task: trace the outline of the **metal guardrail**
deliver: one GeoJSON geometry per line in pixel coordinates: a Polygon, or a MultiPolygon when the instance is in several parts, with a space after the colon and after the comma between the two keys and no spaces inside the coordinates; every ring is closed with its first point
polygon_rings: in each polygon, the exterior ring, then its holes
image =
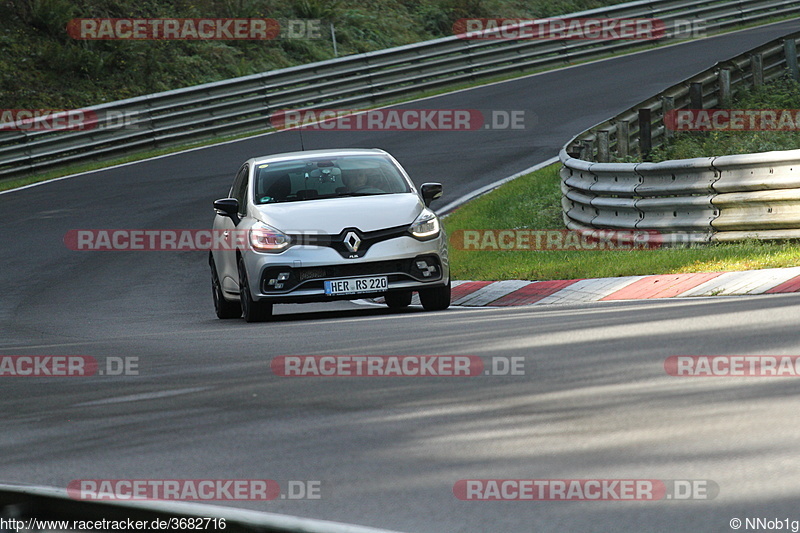
{"type": "Polygon", "coordinates": [[[576,136],[560,151],[563,219],[569,229],[632,229],[675,232],[674,242],[733,241],[749,238],[768,239],[800,238],[800,150],[794,150],[646,163],[609,163],[612,157],[622,159],[633,153],[646,153],[648,147],[658,145],[672,132],[664,126],[664,114],[677,108],[708,109],[725,103],[738,87],[760,85],[787,73],[799,80],[797,46],[800,32],[796,32],[723,62],[663,91],[658,95],[576,136]]]}
{"type": "MultiPolygon", "coordinates": [[[[111,158],[132,153],[214,138],[222,135],[268,129],[271,114],[281,109],[364,108],[420,94],[424,91],[547,67],[561,66],[640,46],[644,43],[636,40],[599,41],[595,40],[470,40],[452,36],[446,38],[346,57],[88,107],[86,111],[102,116],[110,115],[125,117],[129,122],[122,127],[101,126],[81,131],[32,131],[0,132],[0,178],[40,172],[64,165],[111,158]]],[[[800,0],[641,0],[565,15],[569,17],[625,18],[642,17],[663,19],[667,32],[666,40],[689,37],[683,33],[686,21],[699,21],[706,32],[795,13],[800,5],[800,0]]]]}
{"type": "MultiPolygon", "coordinates": [[[[96,501],[71,499],[66,490],[47,487],[0,484],[0,533],[26,529],[31,520],[64,522],[90,522],[102,525],[102,519],[109,522],[144,521],[151,527],[135,529],[158,530],[191,529],[187,527],[165,527],[162,521],[177,520],[191,518],[207,518],[211,520],[203,529],[239,533],[398,533],[387,530],[284,515],[273,513],[266,513],[199,503],[157,501],[148,502],[96,501]],[[16,530],[10,527],[10,520],[23,521],[25,526],[16,530]]],[[[104,528],[95,526],[91,529],[98,531],[118,531],[127,527],[115,528],[110,525],[104,528]]],[[[74,531],[71,527],[54,527],[49,530],[74,531]]],[[[40,521],[40,530],[45,530],[40,521]]]]}

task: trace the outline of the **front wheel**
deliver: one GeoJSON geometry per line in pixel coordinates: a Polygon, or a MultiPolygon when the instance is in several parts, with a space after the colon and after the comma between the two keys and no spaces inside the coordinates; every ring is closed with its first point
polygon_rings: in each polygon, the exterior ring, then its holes
{"type": "Polygon", "coordinates": [[[242,309],[240,303],[227,300],[224,296],[215,263],[212,256],[209,260],[212,279],[212,291],[215,313],[219,319],[225,319],[238,318],[242,316],[242,309]]]}
{"type": "Polygon", "coordinates": [[[446,286],[428,289],[423,289],[418,291],[421,304],[426,311],[434,311],[447,309],[449,307],[451,298],[451,284],[449,281],[446,286]]]}
{"type": "Polygon", "coordinates": [[[247,275],[243,258],[240,257],[238,263],[239,279],[240,299],[243,317],[248,322],[262,322],[271,319],[273,306],[271,302],[258,301],[253,299],[251,294],[247,275]]]}

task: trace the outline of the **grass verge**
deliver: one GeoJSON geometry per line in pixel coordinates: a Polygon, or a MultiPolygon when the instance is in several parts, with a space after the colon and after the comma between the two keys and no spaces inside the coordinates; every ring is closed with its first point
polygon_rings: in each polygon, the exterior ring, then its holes
{"type": "MultiPolygon", "coordinates": [[[[519,251],[465,250],[450,246],[451,273],[454,279],[469,280],[502,280],[506,279],[543,280],[590,278],[662,274],[747,270],[795,266],[800,265],[800,244],[791,242],[765,242],[753,240],[740,243],[699,245],[688,248],[624,250],[540,251],[519,251]]],[[[444,226],[450,235],[456,230],[477,229],[563,229],[560,203],[559,164],[554,164],[512,181],[462,206],[444,219],[444,226]]]]}

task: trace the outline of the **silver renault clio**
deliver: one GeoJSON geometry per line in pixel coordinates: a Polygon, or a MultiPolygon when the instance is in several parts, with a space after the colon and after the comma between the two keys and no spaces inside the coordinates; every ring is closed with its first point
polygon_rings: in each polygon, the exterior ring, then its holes
{"type": "Polygon", "coordinates": [[[422,306],[427,310],[443,310],[449,306],[451,289],[446,236],[437,216],[428,206],[443,193],[441,183],[425,183],[417,190],[405,171],[391,155],[380,149],[338,149],[286,153],[250,159],[238,171],[228,197],[215,201],[214,234],[223,236],[229,246],[215,246],[209,255],[215,311],[219,318],[244,318],[249,322],[269,320],[274,303],[295,303],[383,297],[390,308],[409,307],[414,290],[418,292],[422,306]]]}

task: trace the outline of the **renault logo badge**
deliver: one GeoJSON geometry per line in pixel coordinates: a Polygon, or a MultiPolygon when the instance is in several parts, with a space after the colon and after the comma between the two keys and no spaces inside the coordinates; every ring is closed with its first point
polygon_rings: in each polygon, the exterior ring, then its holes
{"type": "Polygon", "coordinates": [[[350,231],[346,234],[344,239],[344,243],[348,250],[352,253],[356,253],[361,243],[361,240],[355,232],[350,231]]]}

